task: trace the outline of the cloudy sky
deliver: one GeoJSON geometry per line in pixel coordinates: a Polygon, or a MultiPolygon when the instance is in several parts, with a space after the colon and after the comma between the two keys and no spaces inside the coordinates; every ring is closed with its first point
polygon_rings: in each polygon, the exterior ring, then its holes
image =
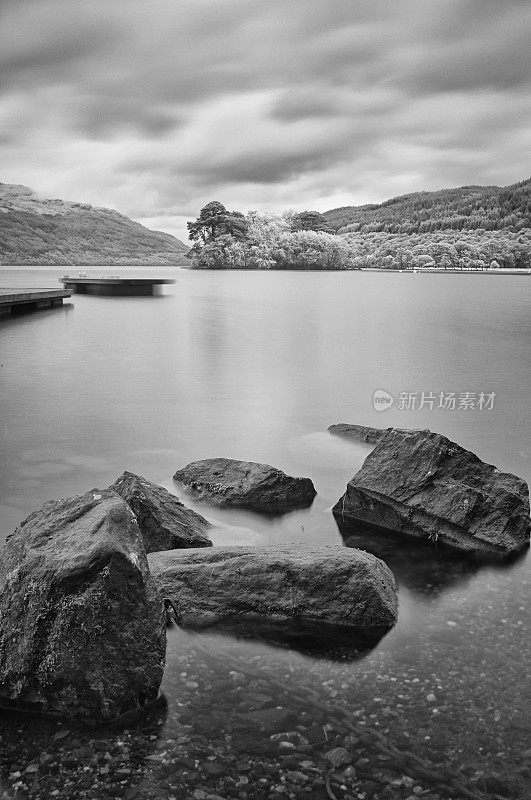
{"type": "Polygon", "coordinates": [[[376,202],[407,192],[473,183],[506,185],[529,176],[531,119],[529,51],[531,12],[530,0],[78,0],[0,0],[0,182],[27,184],[43,195],[112,207],[148,225],[185,238],[185,225],[208,200],[217,199],[232,209],[326,209],[342,205],[376,202]]]}

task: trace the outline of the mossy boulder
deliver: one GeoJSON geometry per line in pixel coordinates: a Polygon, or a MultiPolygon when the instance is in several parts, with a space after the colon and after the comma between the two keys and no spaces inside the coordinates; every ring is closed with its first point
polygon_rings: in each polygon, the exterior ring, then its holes
{"type": "Polygon", "coordinates": [[[9,707],[95,722],[109,721],[128,712],[138,711],[157,698],[165,661],[165,617],[163,603],[150,573],[140,531],[133,512],[115,492],[94,490],[79,497],[49,502],[29,516],[9,538],[0,555],[0,704],[9,707]]]}

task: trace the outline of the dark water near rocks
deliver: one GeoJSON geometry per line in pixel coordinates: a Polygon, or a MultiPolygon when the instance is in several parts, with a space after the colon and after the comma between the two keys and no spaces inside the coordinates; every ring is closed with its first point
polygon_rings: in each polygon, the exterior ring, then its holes
{"type": "MultiPolygon", "coordinates": [[[[330,510],[370,449],[328,435],[326,426],[341,421],[377,426],[426,427],[442,432],[500,468],[531,480],[529,418],[530,279],[526,276],[375,274],[203,273],[156,271],[177,281],[155,298],[101,298],[75,295],[64,308],[0,321],[0,542],[40,502],[110,484],[126,468],[172,489],[172,472],[194,459],[222,456],[262,461],[313,479],[319,494],[311,509],[270,520],[252,513],[195,507],[219,525],[215,543],[340,542],[330,510]],[[373,410],[374,390],[411,393],[464,393],[496,393],[492,410],[431,408],[373,410]],[[222,526],[239,526],[237,537],[222,526]]],[[[339,662],[218,636],[169,632],[164,692],[168,705],[135,727],[110,733],[69,729],[57,723],[4,715],[0,723],[0,782],[9,797],[97,797],[224,798],[328,797],[322,753],[345,745],[349,759],[328,778],[336,798],[457,797],[456,780],[481,797],[526,797],[529,780],[530,575],[528,557],[508,567],[476,568],[397,545],[382,552],[400,582],[399,624],[362,661],[339,662]],[[452,769],[454,788],[438,786],[428,775],[452,769]],[[403,759],[403,753],[414,753],[424,766],[403,759]],[[273,736],[289,731],[282,745],[273,736]]],[[[55,286],[60,270],[1,270],[0,286],[55,286]]]]}

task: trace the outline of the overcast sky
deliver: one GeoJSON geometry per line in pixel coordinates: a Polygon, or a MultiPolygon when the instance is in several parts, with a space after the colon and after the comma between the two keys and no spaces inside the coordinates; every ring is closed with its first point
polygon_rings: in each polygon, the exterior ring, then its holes
{"type": "Polygon", "coordinates": [[[43,195],[113,207],[149,226],[185,237],[185,220],[196,217],[202,205],[215,198],[231,209],[318,209],[380,201],[406,192],[475,183],[507,185],[530,175],[530,47],[531,1],[519,0],[78,0],[0,0],[0,182],[27,184],[43,195]]]}

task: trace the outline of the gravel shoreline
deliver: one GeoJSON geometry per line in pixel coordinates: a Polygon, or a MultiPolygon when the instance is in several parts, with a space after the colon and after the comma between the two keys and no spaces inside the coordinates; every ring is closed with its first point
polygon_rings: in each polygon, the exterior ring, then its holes
{"type": "MultiPolygon", "coordinates": [[[[0,797],[39,800],[51,798],[90,800],[161,798],[181,800],[274,800],[278,798],[327,798],[341,800],[450,800],[461,797],[525,799],[531,772],[528,707],[531,645],[525,632],[530,620],[530,581],[523,575],[516,593],[512,573],[485,572],[480,595],[470,599],[465,588],[426,606],[421,629],[403,624],[363,661],[351,663],[312,659],[287,651],[211,635],[193,635],[175,629],[168,634],[168,657],[163,689],[167,702],[134,728],[83,730],[58,722],[8,713],[0,719],[0,797]]],[[[401,595],[407,617],[407,593],[401,595]]]]}

